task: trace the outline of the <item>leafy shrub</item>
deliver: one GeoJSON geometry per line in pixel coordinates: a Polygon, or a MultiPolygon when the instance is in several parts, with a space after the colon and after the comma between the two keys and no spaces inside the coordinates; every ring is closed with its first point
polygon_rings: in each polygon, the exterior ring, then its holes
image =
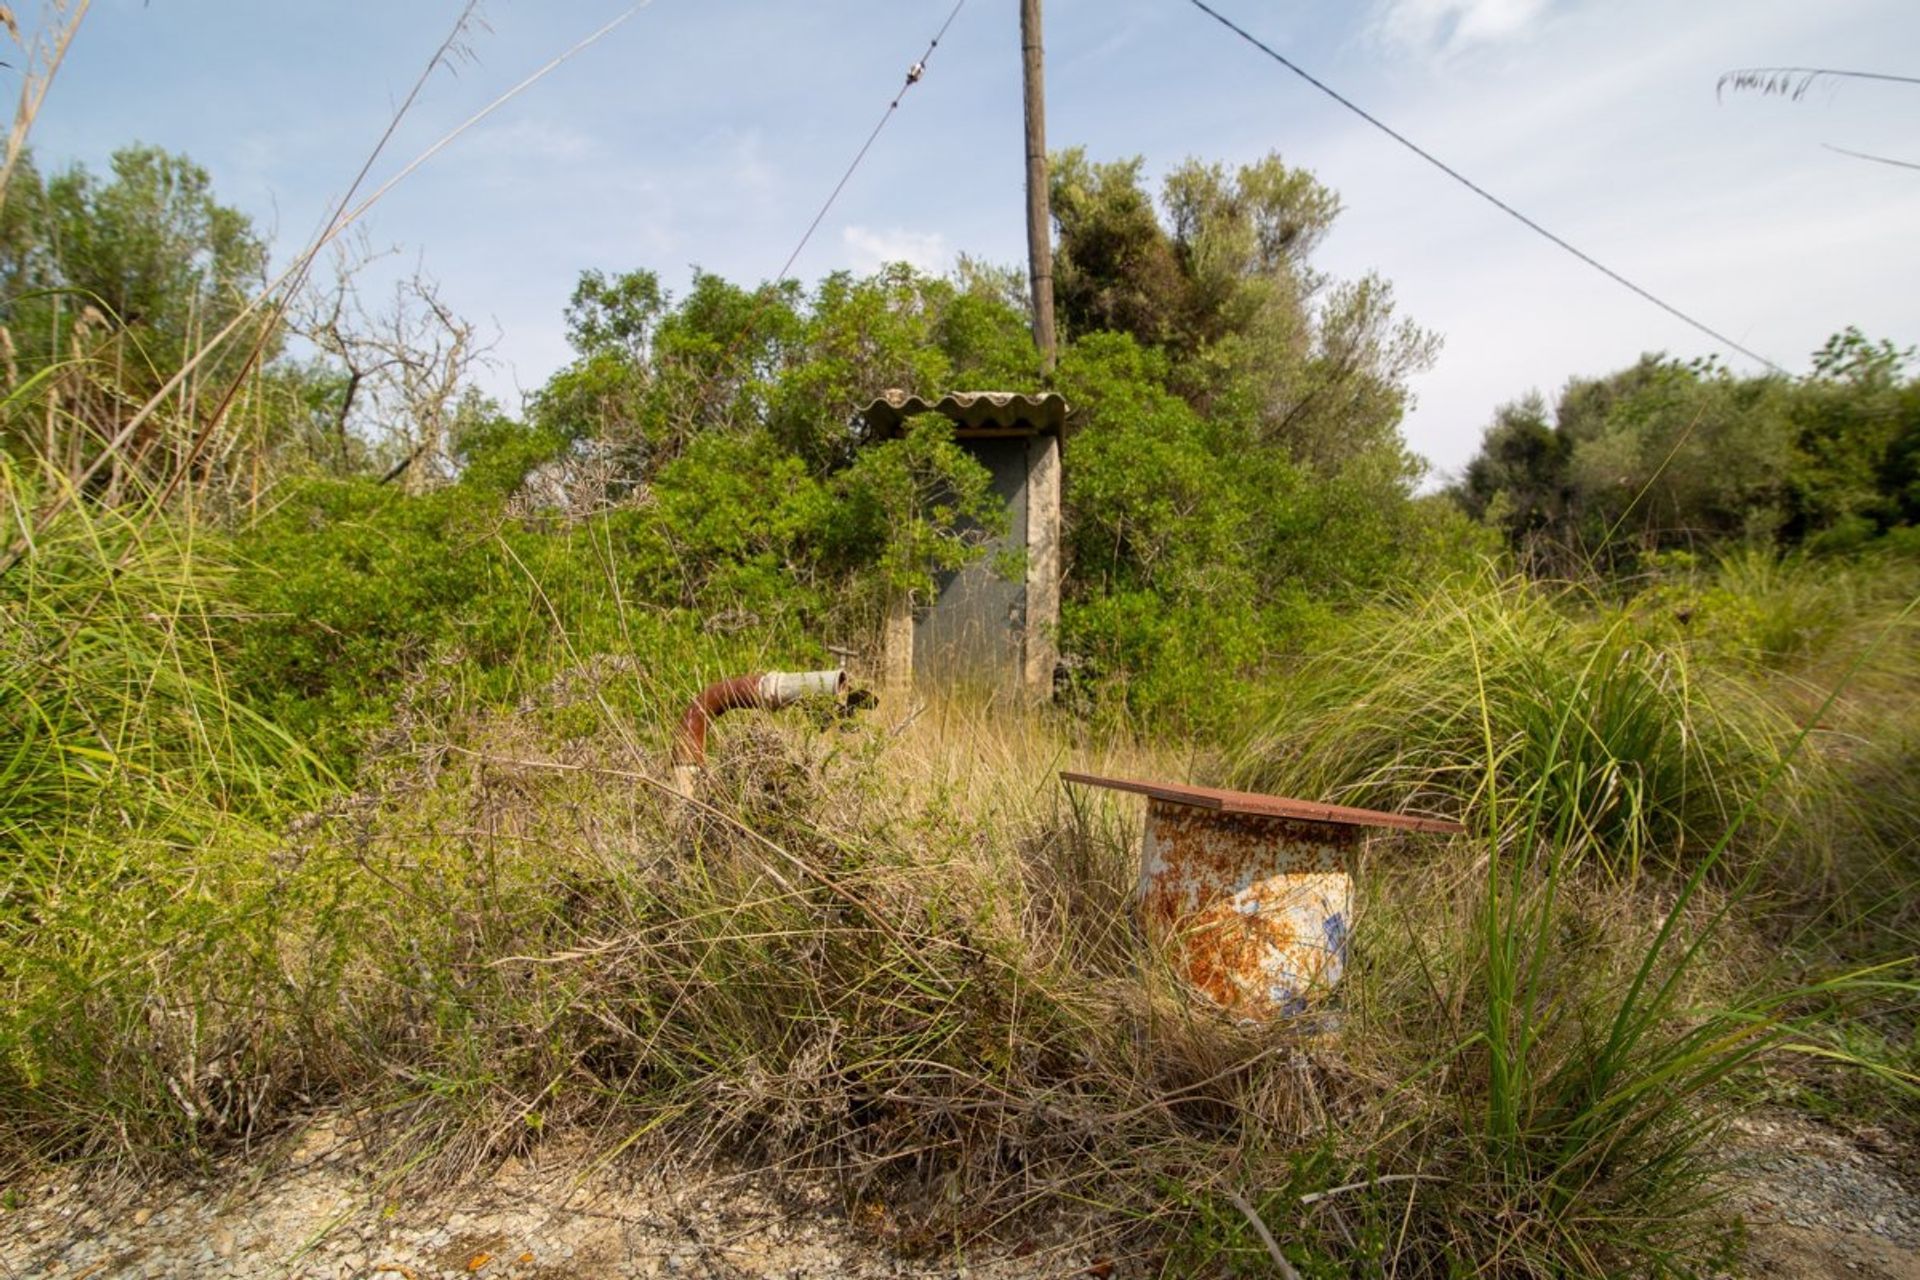
{"type": "Polygon", "coordinates": [[[699,687],[696,674],[819,661],[829,639],[863,640],[892,592],[926,587],[931,569],[961,565],[984,552],[980,534],[1005,516],[984,468],[952,443],[949,423],[919,423],[901,439],[871,446],[842,471],[823,481],[763,433],[701,435],[633,498],[580,519],[520,510],[494,481],[542,446],[516,429],[475,445],[469,476],[443,490],[408,496],[368,481],[312,480],[294,486],[269,515],[234,541],[245,567],[234,587],[247,608],[223,627],[238,692],[342,770],[393,717],[401,690],[431,684],[444,710],[499,708],[590,657],[612,654],[639,662],[675,691],[699,687]]]}
{"type": "Polygon", "coordinates": [[[1113,709],[1140,726],[1216,730],[1235,721],[1259,684],[1291,659],[1330,611],[1397,577],[1436,575],[1472,559],[1474,537],[1462,534],[1464,522],[1410,499],[1411,476],[1397,455],[1366,453],[1328,473],[1302,464],[1258,439],[1252,420],[1224,405],[1205,415],[1169,388],[1170,361],[1121,334],[1082,338],[1061,361],[1058,384],[1077,411],[1065,452],[1064,483],[1068,571],[1062,610],[1062,644],[1079,697],[1090,706],[1113,709]]]}

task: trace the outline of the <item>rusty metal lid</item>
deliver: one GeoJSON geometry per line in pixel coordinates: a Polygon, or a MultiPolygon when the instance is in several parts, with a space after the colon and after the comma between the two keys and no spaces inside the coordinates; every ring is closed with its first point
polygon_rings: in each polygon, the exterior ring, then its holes
{"type": "Polygon", "coordinates": [[[905,418],[925,413],[939,413],[951,419],[960,431],[987,431],[1027,433],[1058,433],[1067,418],[1068,404],[1059,394],[1050,392],[1032,394],[1001,391],[950,392],[934,400],[899,389],[889,389],[859,411],[862,417],[877,435],[890,435],[898,431],[905,418]]]}
{"type": "Polygon", "coordinates": [[[1244,814],[1277,817],[1330,824],[1386,828],[1444,834],[1462,833],[1465,829],[1459,822],[1348,807],[1269,795],[1179,784],[1150,782],[1061,771],[1062,781],[1138,793],[1163,801],[1224,814],[1244,814]]]}

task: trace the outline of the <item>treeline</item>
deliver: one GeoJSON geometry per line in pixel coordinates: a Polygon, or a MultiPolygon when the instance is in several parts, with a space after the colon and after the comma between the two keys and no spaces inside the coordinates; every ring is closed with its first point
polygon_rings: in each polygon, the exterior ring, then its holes
{"type": "MultiPolygon", "coordinates": [[[[236,595],[225,634],[246,696],[343,765],[392,713],[392,689],[431,662],[463,664],[472,687],[500,699],[561,660],[505,674],[548,620],[588,647],[627,652],[641,643],[689,668],[722,637],[751,637],[766,662],[803,662],[870,641],[890,598],[931,593],[934,573],[978,557],[1002,517],[985,473],[933,418],[894,440],[871,439],[856,410],[883,389],[1034,389],[1043,384],[1020,273],[964,259],[948,278],[907,269],[746,286],[700,272],[678,297],[649,269],[583,272],[566,313],[573,358],[515,412],[474,390],[484,343],[419,271],[370,301],[378,255],[360,243],[274,292],[263,238],[188,159],[139,146],[115,155],[110,174],[19,170],[0,214],[0,334],[6,355],[5,451],[43,499],[65,485],[110,508],[165,495],[213,517],[236,595]]],[[[1072,149],[1052,169],[1062,350],[1052,383],[1073,406],[1066,447],[1061,692],[1079,712],[1161,731],[1216,730],[1235,721],[1243,699],[1351,604],[1384,588],[1413,590],[1510,547],[1532,572],[1560,576],[1638,568],[1652,552],[1754,545],[1836,552],[1902,538],[1920,510],[1920,386],[1895,348],[1846,331],[1823,349],[1809,378],[1736,377],[1716,364],[1649,358],[1615,376],[1572,382],[1551,413],[1537,395],[1503,408],[1452,496],[1415,496],[1425,468],[1399,434],[1410,379],[1434,360],[1439,339],[1398,316],[1386,281],[1330,279],[1312,258],[1340,211],[1335,193],[1275,156],[1235,169],[1188,160],[1150,191],[1139,159],[1101,164],[1072,149]]]]}
{"type": "MultiPolygon", "coordinates": [[[[418,273],[377,306],[362,283],[375,256],[360,246],[243,324],[129,432],[143,405],[265,287],[266,250],[244,217],[214,200],[205,173],[183,158],[138,147],[118,154],[107,179],[75,167],[44,180],[30,171],[9,200],[0,277],[17,366],[5,437],[15,459],[42,458],[107,502],[182,482],[201,510],[225,513],[249,624],[232,635],[257,697],[320,741],[362,733],[396,680],[433,654],[476,654],[486,618],[526,608],[508,550],[543,531],[619,567],[625,604],[681,617],[687,628],[753,629],[789,661],[868,638],[889,596],[931,590],[933,572],[979,555],[999,516],[984,473],[933,419],[890,441],[870,439],[856,409],[883,389],[1035,389],[1042,384],[1020,273],[963,260],[949,279],[904,268],[747,287],[702,273],[677,297],[646,269],[584,272],[566,314],[574,358],[513,413],[472,390],[477,337],[418,273]]],[[[1431,361],[1438,340],[1398,317],[1383,280],[1333,281],[1311,263],[1340,206],[1312,176],[1273,157],[1235,170],[1188,161],[1151,193],[1138,160],[1103,164],[1067,151],[1054,173],[1063,346],[1054,383],[1074,407],[1067,447],[1063,678],[1083,711],[1176,728],[1221,722],[1220,681],[1254,677],[1338,601],[1425,570],[1477,543],[1446,503],[1413,497],[1423,468],[1398,435],[1408,378],[1431,361]]]]}
{"type": "Polygon", "coordinates": [[[1501,408],[1453,494],[1470,515],[1500,531],[1529,567],[1559,574],[1634,566],[1649,553],[1742,546],[1841,554],[1876,544],[1914,546],[1913,527],[1920,519],[1920,379],[1909,368],[1914,353],[1848,328],[1821,347],[1808,377],[1736,376],[1715,361],[1685,362],[1651,355],[1609,377],[1572,379],[1551,410],[1537,393],[1501,408]]]}

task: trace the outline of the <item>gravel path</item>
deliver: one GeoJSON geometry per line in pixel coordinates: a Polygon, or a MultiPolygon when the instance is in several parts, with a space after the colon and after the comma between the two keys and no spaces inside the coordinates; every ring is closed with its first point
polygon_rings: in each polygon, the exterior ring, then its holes
{"type": "Polygon", "coordinates": [[[1736,1195],[1749,1228],[1749,1269],[1755,1277],[1920,1279],[1920,1190],[1907,1183],[1879,1153],[1795,1115],[1744,1118],[1734,1125],[1741,1177],[1736,1195]]]}
{"type": "MultiPolygon", "coordinates": [[[[383,1194],[349,1142],[323,1120],[259,1165],[234,1162],[211,1180],[142,1187],[102,1185],[65,1173],[11,1188],[0,1221],[0,1280],[42,1276],[70,1280],[242,1278],[268,1280],[591,1280],[670,1276],[701,1280],[923,1277],[976,1280],[1127,1274],[1071,1239],[1037,1239],[962,1263],[946,1258],[918,1262],[894,1256],[845,1223],[828,1191],[782,1185],[777,1196],[760,1175],[596,1167],[580,1152],[550,1146],[537,1163],[510,1161],[490,1179],[430,1197],[383,1194]]],[[[1797,1116],[1745,1118],[1735,1126],[1736,1153],[1742,1161],[1735,1195],[1749,1227],[1748,1276],[1822,1280],[1920,1280],[1920,1197],[1880,1155],[1797,1116]]]]}
{"type": "Polygon", "coordinates": [[[68,1280],[245,1278],[249,1280],[586,1280],[680,1275],[693,1280],[912,1276],[992,1280],[1101,1273],[1100,1261],[1043,1239],[964,1264],[942,1258],[938,1266],[898,1259],[852,1232],[823,1189],[813,1196],[785,1184],[776,1199],[756,1176],[594,1168],[578,1153],[550,1150],[538,1164],[510,1160],[492,1179],[426,1199],[381,1195],[347,1143],[323,1122],[310,1128],[295,1149],[268,1168],[232,1167],[214,1182],[132,1190],[92,1186],[71,1174],[11,1191],[18,1206],[0,1215],[0,1277],[52,1277],[68,1280]]]}

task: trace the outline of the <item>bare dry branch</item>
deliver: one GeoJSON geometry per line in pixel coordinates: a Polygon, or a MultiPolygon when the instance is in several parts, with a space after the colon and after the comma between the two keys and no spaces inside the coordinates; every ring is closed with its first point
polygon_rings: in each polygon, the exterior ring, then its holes
{"type": "Polygon", "coordinates": [[[1716,83],[1716,96],[1721,98],[1728,89],[1738,92],[1756,92],[1764,96],[1781,96],[1797,102],[1819,81],[1834,79],[1854,79],[1920,85],[1920,77],[1842,69],[1793,66],[1735,68],[1723,74],[1716,83]]]}
{"type": "MultiPolygon", "coordinates": [[[[0,204],[4,202],[11,178],[48,90],[89,7],[91,0],[50,0],[46,27],[27,49],[27,60],[22,77],[20,95],[6,142],[4,160],[0,160],[0,204]]],[[[16,42],[20,41],[19,27],[10,7],[0,5],[0,19],[16,42]]]]}

